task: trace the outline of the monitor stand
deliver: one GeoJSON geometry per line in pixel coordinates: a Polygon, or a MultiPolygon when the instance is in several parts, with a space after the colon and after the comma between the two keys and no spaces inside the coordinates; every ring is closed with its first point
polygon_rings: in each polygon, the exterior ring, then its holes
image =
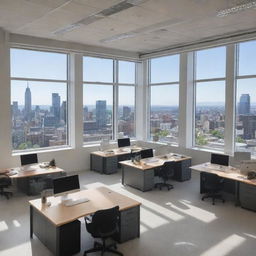
{"type": "Polygon", "coordinates": [[[61,198],[61,203],[64,204],[66,203],[64,202],[66,202],[71,199],[67,196],[70,194],[64,194],[66,195],[62,195],[61,198]]]}

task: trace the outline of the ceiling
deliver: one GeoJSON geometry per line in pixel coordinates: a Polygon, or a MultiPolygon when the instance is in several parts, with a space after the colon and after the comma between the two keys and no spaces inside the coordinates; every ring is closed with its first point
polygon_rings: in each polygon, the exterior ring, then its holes
{"type": "Polygon", "coordinates": [[[168,47],[186,44],[215,37],[220,37],[226,34],[233,34],[256,30],[256,8],[249,9],[223,17],[217,17],[218,11],[249,1],[249,0],[10,0],[0,0],[0,27],[12,33],[80,43],[88,45],[93,45],[115,49],[141,53],[145,53],[168,47]],[[118,11],[113,11],[113,7],[125,6],[124,10],[118,11]]]}

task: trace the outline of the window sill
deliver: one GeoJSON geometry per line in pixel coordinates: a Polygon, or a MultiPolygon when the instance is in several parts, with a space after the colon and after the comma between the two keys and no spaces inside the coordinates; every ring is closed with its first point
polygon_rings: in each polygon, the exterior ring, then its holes
{"type": "Polygon", "coordinates": [[[12,156],[19,156],[24,154],[37,153],[37,154],[42,153],[54,152],[58,151],[62,151],[73,150],[74,148],[70,146],[67,146],[63,147],[57,147],[53,148],[53,147],[37,149],[29,149],[25,150],[13,151],[12,156]]]}
{"type": "Polygon", "coordinates": [[[211,149],[200,147],[192,147],[191,150],[202,151],[212,153],[223,153],[224,155],[224,148],[223,150],[219,149],[221,150],[215,149],[211,149]]]}

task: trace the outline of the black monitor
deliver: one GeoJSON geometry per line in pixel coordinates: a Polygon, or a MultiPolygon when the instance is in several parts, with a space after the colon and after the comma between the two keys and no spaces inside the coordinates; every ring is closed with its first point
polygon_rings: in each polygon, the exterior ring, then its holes
{"type": "Polygon", "coordinates": [[[211,163],[216,164],[227,166],[229,165],[229,157],[228,155],[218,154],[211,154],[211,163]]]}
{"type": "Polygon", "coordinates": [[[141,159],[146,158],[153,157],[153,149],[143,149],[145,150],[141,150],[140,155],[141,153],[141,159]]]}
{"type": "Polygon", "coordinates": [[[24,165],[26,165],[31,164],[38,163],[38,159],[37,154],[30,154],[26,155],[21,155],[20,157],[22,167],[24,165]]]}
{"type": "Polygon", "coordinates": [[[53,179],[53,191],[54,195],[58,196],[61,195],[66,195],[66,194],[74,192],[79,191],[80,187],[79,180],[79,176],[77,175],[73,175],[71,176],[67,176],[53,179]]]}
{"type": "Polygon", "coordinates": [[[121,147],[126,147],[130,146],[130,138],[121,138],[123,139],[118,139],[118,145],[119,149],[121,147]]]}

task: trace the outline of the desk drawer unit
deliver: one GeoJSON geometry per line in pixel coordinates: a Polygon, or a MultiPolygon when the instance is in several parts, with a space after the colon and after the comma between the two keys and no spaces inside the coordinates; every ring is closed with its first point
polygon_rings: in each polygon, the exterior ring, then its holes
{"type": "Polygon", "coordinates": [[[129,185],[142,191],[146,191],[151,190],[154,188],[154,171],[153,169],[145,170],[145,171],[135,168],[126,166],[122,166],[124,174],[124,183],[127,185],[129,185]]]}
{"type": "Polygon", "coordinates": [[[118,162],[117,156],[114,156],[104,157],[93,154],[91,154],[90,157],[90,166],[91,170],[102,173],[103,174],[108,174],[115,173],[117,172],[117,168],[118,162]]]}
{"type": "Polygon", "coordinates": [[[116,240],[120,243],[122,243],[132,239],[136,238],[140,236],[140,206],[138,206],[122,211],[120,211],[119,228],[119,233],[116,237],[116,240]]]}
{"type": "Polygon", "coordinates": [[[190,180],[191,178],[191,169],[189,168],[191,165],[191,159],[188,159],[183,161],[177,162],[176,162],[175,166],[175,170],[174,179],[178,181],[183,181],[190,180]]]}
{"type": "Polygon", "coordinates": [[[241,206],[242,207],[251,210],[256,211],[256,186],[247,184],[245,183],[240,182],[239,191],[239,198],[241,206]]]}
{"type": "Polygon", "coordinates": [[[31,218],[33,218],[33,232],[39,239],[54,255],[59,256],[67,256],[75,254],[80,251],[81,235],[80,236],[81,230],[81,224],[79,220],[76,220],[70,223],[57,227],[51,223],[48,219],[41,214],[35,209],[31,208],[31,218]],[[69,235],[72,234],[72,236],[69,235]]]}

